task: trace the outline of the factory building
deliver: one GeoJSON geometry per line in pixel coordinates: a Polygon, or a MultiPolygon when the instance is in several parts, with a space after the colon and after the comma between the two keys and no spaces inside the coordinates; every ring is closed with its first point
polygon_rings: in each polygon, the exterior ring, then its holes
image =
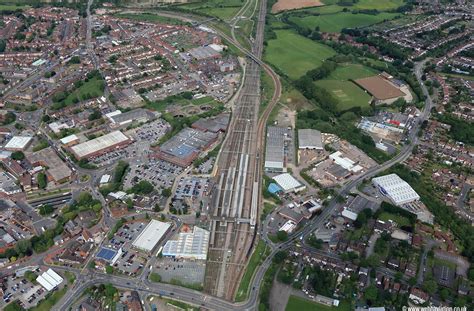
{"type": "Polygon", "coordinates": [[[32,137],[24,136],[13,136],[8,143],[4,146],[5,150],[12,151],[22,151],[26,150],[31,143],[33,139],[32,137]]]}
{"type": "Polygon", "coordinates": [[[306,189],[306,186],[297,180],[291,175],[288,173],[284,173],[273,177],[273,178],[283,191],[285,193],[295,192],[296,193],[306,189]]]}
{"type": "Polygon", "coordinates": [[[287,147],[288,141],[291,141],[291,134],[289,128],[270,126],[267,129],[266,143],[265,158],[265,172],[286,172],[285,162],[285,152],[287,147]]]}
{"type": "Polygon", "coordinates": [[[209,231],[203,229],[195,226],[192,232],[180,233],[178,239],[179,240],[170,240],[165,244],[162,252],[163,256],[171,257],[176,258],[195,259],[200,260],[206,260],[209,240],[209,231]]]}
{"type": "Polygon", "coordinates": [[[105,115],[109,120],[113,126],[117,127],[127,125],[133,122],[138,123],[144,123],[151,120],[155,119],[155,115],[153,112],[140,108],[132,110],[127,112],[123,113],[119,110],[114,111],[105,115]]]}
{"type": "Polygon", "coordinates": [[[397,175],[395,174],[391,174],[383,176],[377,177],[372,179],[372,183],[376,186],[383,195],[388,197],[394,204],[398,206],[416,201],[420,199],[419,195],[415,192],[411,186],[397,175]]]}
{"type": "Polygon", "coordinates": [[[71,147],[71,151],[78,160],[85,159],[101,155],[115,149],[122,148],[126,146],[131,142],[130,138],[125,135],[120,131],[115,131],[96,138],[77,145],[71,147]]]}
{"type": "Polygon", "coordinates": [[[72,171],[62,159],[55,152],[52,147],[48,147],[33,153],[27,156],[30,163],[35,166],[42,166],[47,168],[46,172],[49,180],[57,183],[61,183],[69,180],[72,174],[72,171]]]}
{"type": "Polygon", "coordinates": [[[171,223],[162,222],[155,220],[151,220],[148,224],[133,242],[132,245],[133,247],[146,252],[149,254],[162,239],[168,231],[171,226],[171,223]]]}
{"type": "Polygon", "coordinates": [[[321,132],[317,130],[311,129],[301,129],[299,130],[298,131],[298,143],[299,149],[323,150],[324,148],[322,141],[322,139],[321,132]]]}
{"type": "Polygon", "coordinates": [[[210,147],[218,138],[218,134],[210,132],[203,132],[203,131],[191,128],[185,128],[162,145],[158,149],[156,156],[160,159],[177,165],[183,167],[189,166],[198,156],[200,152],[210,147]]]}

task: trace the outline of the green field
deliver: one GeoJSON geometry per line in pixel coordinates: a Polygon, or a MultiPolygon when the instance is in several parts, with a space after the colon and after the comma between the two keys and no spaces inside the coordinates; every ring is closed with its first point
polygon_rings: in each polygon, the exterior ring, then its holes
{"type": "Polygon", "coordinates": [[[102,92],[101,85],[105,82],[100,78],[96,77],[92,77],[94,78],[90,79],[81,86],[68,95],[65,100],[66,105],[71,105],[74,103],[74,99],[77,98],[82,99],[83,97],[87,95],[91,95],[90,99],[91,98],[95,98],[100,96],[103,95],[103,90],[102,92]]]}
{"type": "Polygon", "coordinates": [[[360,9],[375,9],[380,11],[384,11],[388,10],[395,9],[403,5],[404,1],[402,0],[361,0],[349,8],[360,9]]]}
{"type": "Polygon", "coordinates": [[[179,8],[190,10],[192,11],[214,16],[224,20],[228,20],[235,16],[245,2],[240,0],[208,0],[206,1],[202,1],[186,4],[180,5],[179,8]]]}
{"type": "Polygon", "coordinates": [[[341,301],[338,307],[331,307],[311,301],[310,300],[295,296],[291,295],[289,299],[288,303],[285,310],[288,311],[304,311],[308,310],[315,311],[350,311],[351,307],[349,303],[345,301],[341,301]]]}
{"type": "Polygon", "coordinates": [[[353,80],[373,76],[379,73],[378,72],[368,67],[358,64],[347,63],[349,64],[339,64],[335,71],[331,73],[328,79],[335,80],[353,80]]]}
{"type": "Polygon", "coordinates": [[[131,19],[133,20],[146,21],[158,23],[164,23],[166,24],[181,25],[185,23],[181,21],[180,20],[168,17],[158,15],[150,13],[135,14],[131,13],[124,13],[122,14],[118,14],[114,15],[115,17],[131,19]]]}
{"type": "Polygon", "coordinates": [[[238,291],[235,299],[237,302],[244,301],[247,297],[251,280],[256,269],[261,263],[263,259],[262,256],[265,252],[266,248],[265,242],[260,240],[257,245],[251,257],[247,266],[244,274],[240,283],[238,291]]]}
{"type": "Polygon", "coordinates": [[[391,220],[395,222],[400,226],[398,227],[407,226],[407,227],[411,226],[410,220],[405,217],[398,215],[393,214],[386,212],[382,212],[378,218],[379,220],[386,221],[391,220]]]}
{"type": "Polygon", "coordinates": [[[30,310],[35,311],[47,311],[52,310],[54,305],[64,296],[68,289],[67,286],[62,289],[58,290],[54,292],[46,299],[42,301],[35,307],[30,309],[30,310]]]}
{"type": "Polygon", "coordinates": [[[344,28],[352,28],[363,27],[378,23],[383,21],[392,19],[399,15],[395,13],[381,13],[376,15],[362,14],[353,14],[349,12],[342,12],[334,14],[328,14],[316,16],[294,17],[289,19],[302,27],[313,29],[318,26],[322,32],[340,32],[344,28]]]}
{"type": "Polygon", "coordinates": [[[362,107],[369,106],[371,96],[369,95],[351,81],[327,80],[320,80],[315,82],[317,86],[319,86],[329,91],[338,101],[338,110],[343,111],[355,107],[362,107]]]}
{"type": "Polygon", "coordinates": [[[29,6],[25,5],[19,5],[21,4],[15,5],[11,4],[0,4],[0,12],[7,11],[12,11],[24,9],[29,8],[29,6]]]}
{"type": "Polygon", "coordinates": [[[265,59],[280,70],[293,79],[299,78],[309,70],[319,67],[324,60],[334,55],[335,51],[331,48],[325,45],[313,41],[288,30],[276,30],[277,39],[269,40],[265,53],[265,59]]]}

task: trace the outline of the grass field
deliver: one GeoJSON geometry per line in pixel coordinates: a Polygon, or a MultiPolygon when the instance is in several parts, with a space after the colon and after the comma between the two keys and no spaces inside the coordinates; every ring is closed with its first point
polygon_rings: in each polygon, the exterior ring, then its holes
{"type": "Polygon", "coordinates": [[[62,298],[69,288],[65,287],[63,289],[56,291],[53,293],[46,299],[39,303],[36,307],[30,309],[28,310],[35,311],[47,311],[52,310],[54,305],[62,298]]]}
{"type": "Polygon", "coordinates": [[[320,66],[324,60],[334,55],[335,51],[331,48],[322,44],[313,41],[288,30],[276,30],[277,38],[278,39],[270,40],[265,51],[265,59],[293,79],[299,78],[309,70],[320,66]]]}
{"type": "Polygon", "coordinates": [[[84,95],[88,94],[93,98],[101,96],[104,93],[101,89],[101,84],[104,83],[102,79],[96,77],[92,77],[94,78],[90,79],[82,85],[82,86],[75,90],[66,97],[65,101],[66,105],[71,105],[75,102],[73,102],[74,98],[78,98],[81,99],[84,95]]]}
{"type": "Polygon", "coordinates": [[[362,107],[369,106],[369,102],[372,97],[369,95],[351,81],[327,80],[320,80],[315,82],[317,86],[319,86],[329,91],[338,101],[338,109],[340,111],[349,109],[353,107],[362,107]]]}
{"type": "Polygon", "coordinates": [[[285,310],[288,311],[304,311],[308,310],[315,311],[350,311],[351,307],[349,303],[345,301],[341,301],[338,307],[331,307],[327,306],[299,297],[291,295],[289,299],[288,303],[285,310]]]}
{"type": "Polygon", "coordinates": [[[381,13],[376,15],[360,14],[356,14],[341,12],[340,13],[315,16],[295,17],[289,19],[302,27],[313,29],[318,26],[322,32],[340,32],[344,28],[354,28],[367,26],[378,23],[383,21],[392,19],[399,15],[395,13],[381,13]]]}
{"type": "Polygon", "coordinates": [[[340,64],[335,71],[331,73],[328,79],[335,80],[347,80],[363,78],[373,76],[377,74],[378,72],[368,67],[358,64],[347,63],[349,64],[340,64]]]}
{"type": "Polygon", "coordinates": [[[254,252],[251,257],[247,266],[244,274],[240,283],[238,291],[236,297],[236,302],[243,301],[247,298],[251,279],[256,269],[261,263],[263,259],[262,256],[265,252],[266,248],[266,243],[261,240],[259,240],[254,252]]]}
{"type": "Polygon", "coordinates": [[[16,10],[29,8],[29,6],[25,5],[17,4],[19,5],[7,4],[0,4],[0,12],[5,11],[14,11],[16,10]]]}
{"type": "Polygon", "coordinates": [[[378,218],[379,220],[386,221],[391,220],[397,223],[400,227],[403,226],[411,226],[410,220],[405,217],[393,214],[386,212],[382,212],[378,218]]]}
{"type": "Polygon", "coordinates": [[[148,14],[145,13],[141,14],[125,13],[123,14],[117,14],[114,16],[121,18],[125,18],[134,20],[145,21],[153,22],[158,23],[163,23],[167,24],[180,25],[184,24],[183,22],[179,20],[150,13],[148,14]]]}
{"type": "Polygon", "coordinates": [[[404,1],[402,0],[361,0],[349,8],[360,9],[375,9],[381,11],[395,9],[403,5],[404,1]]]}
{"type": "Polygon", "coordinates": [[[180,8],[215,16],[223,20],[228,20],[235,16],[235,15],[239,10],[245,2],[240,0],[207,0],[181,5],[179,6],[180,8]]]}

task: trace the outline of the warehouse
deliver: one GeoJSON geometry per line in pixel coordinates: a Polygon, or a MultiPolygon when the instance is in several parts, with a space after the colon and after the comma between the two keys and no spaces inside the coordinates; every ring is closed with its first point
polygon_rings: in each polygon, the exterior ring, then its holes
{"type": "Polygon", "coordinates": [[[372,183],[376,186],[383,195],[388,197],[394,204],[398,206],[416,201],[420,199],[419,195],[415,192],[411,186],[397,175],[395,174],[384,175],[386,176],[377,177],[372,179],[372,183]]]}
{"type": "Polygon", "coordinates": [[[205,132],[191,128],[185,128],[162,145],[158,149],[157,157],[163,160],[177,165],[183,167],[189,166],[198,156],[200,152],[206,149],[214,143],[218,139],[218,134],[210,132],[205,132]]]}
{"type": "Polygon", "coordinates": [[[195,226],[192,233],[188,232],[179,234],[178,240],[170,240],[165,244],[162,252],[163,256],[166,256],[176,258],[194,259],[201,260],[206,260],[209,240],[209,231],[203,229],[195,226]]]}
{"type": "Polygon", "coordinates": [[[115,127],[126,125],[133,122],[138,123],[144,123],[151,120],[155,118],[155,115],[150,111],[140,108],[132,110],[127,112],[123,113],[119,110],[106,114],[106,117],[109,119],[113,126],[117,126],[115,127]]]}
{"type": "Polygon", "coordinates": [[[41,285],[48,291],[52,291],[54,289],[63,282],[63,278],[56,273],[56,272],[51,269],[48,269],[48,270],[37,277],[36,281],[41,285]]]}
{"type": "Polygon", "coordinates": [[[33,138],[32,137],[24,136],[15,136],[5,145],[5,149],[9,151],[23,151],[28,148],[28,147],[31,143],[33,138]]]}
{"type": "Polygon", "coordinates": [[[303,149],[322,150],[324,149],[322,141],[321,132],[317,130],[309,129],[301,129],[299,130],[298,131],[298,141],[299,149],[303,149]]]}
{"type": "Polygon", "coordinates": [[[72,152],[78,160],[89,158],[100,155],[115,149],[123,147],[127,145],[131,142],[130,138],[125,135],[119,131],[115,131],[102,136],[85,142],[71,147],[72,152]]]}
{"type": "Polygon", "coordinates": [[[291,141],[291,137],[288,129],[281,127],[269,126],[267,130],[266,144],[265,159],[265,171],[270,172],[286,172],[285,163],[285,151],[288,141],[291,141]]]}
{"type": "Polygon", "coordinates": [[[79,138],[74,134],[67,136],[61,139],[60,140],[61,143],[66,146],[71,146],[75,145],[79,143],[79,138]]]}
{"type": "Polygon", "coordinates": [[[132,246],[140,250],[147,252],[151,252],[164,236],[172,225],[169,223],[162,222],[155,220],[151,220],[148,224],[133,242],[132,246]]]}
{"type": "Polygon", "coordinates": [[[295,193],[303,190],[307,187],[301,183],[288,173],[283,173],[272,178],[277,182],[277,183],[283,190],[286,193],[295,192],[295,193]]]}
{"type": "Polygon", "coordinates": [[[67,181],[71,177],[72,173],[71,169],[62,160],[55,152],[52,147],[48,147],[33,153],[27,157],[30,163],[35,166],[42,166],[47,168],[48,179],[57,183],[61,183],[67,181]]]}

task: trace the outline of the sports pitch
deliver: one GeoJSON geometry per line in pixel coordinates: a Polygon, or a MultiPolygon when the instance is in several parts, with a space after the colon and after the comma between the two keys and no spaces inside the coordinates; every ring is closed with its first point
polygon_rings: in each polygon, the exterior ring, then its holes
{"type": "Polygon", "coordinates": [[[333,96],[338,102],[338,110],[343,111],[355,107],[365,107],[369,106],[371,96],[364,91],[351,81],[327,80],[321,80],[315,82],[316,85],[325,89],[330,92],[333,96]]]}

